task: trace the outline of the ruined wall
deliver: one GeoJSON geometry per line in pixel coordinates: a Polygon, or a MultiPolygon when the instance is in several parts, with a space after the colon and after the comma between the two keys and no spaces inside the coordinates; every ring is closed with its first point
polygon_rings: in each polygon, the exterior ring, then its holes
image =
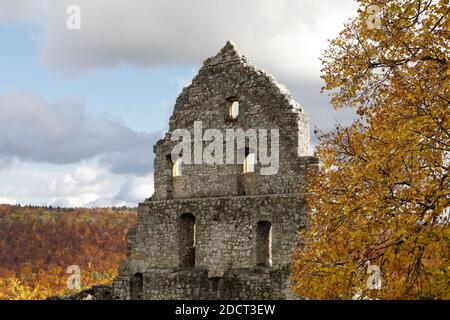
{"type": "MultiPolygon", "coordinates": [[[[261,166],[256,164],[252,182],[246,185],[246,176],[242,174],[242,164],[226,165],[187,165],[183,167],[183,176],[176,179],[171,178],[171,164],[167,159],[176,142],[171,141],[170,133],[156,144],[154,151],[156,155],[155,162],[155,199],[253,194],[291,193],[298,190],[299,156],[308,156],[309,136],[308,116],[286,91],[276,81],[273,77],[249,64],[246,58],[239,53],[231,44],[227,44],[216,56],[205,61],[197,76],[193,79],[192,84],[184,89],[177,99],[170,121],[170,131],[181,128],[189,130],[194,137],[194,121],[201,121],[203,129],[219,129],[225,138],[227,129],[254,129],[258,134],[260,129],[279,129],[280,162],[278,174],[272,175],[261,175],[261,166]],[[230,98],[239,102],[239,116],[234,120],[229,118],[230,98]]],[[[223,154],[225,155],[226,149],[225,144],[223,154]]],[[[235,146],[235,153],[239,147],[235,146]]],[[[205,142],[205,147],[209,144],[205,142]]]]}
{"type": "Polygon", "coordinates": [[[297,234],[298,229],[306,223],[302,196],[298,194],[204,198],[171,200],[165,201],[151,201],[140,204],[138,223],[135,232],[135,240],[128,254],[130,260],[141,260],[145,268],[133,270],[133,272],[143,272],[147,268],[163,267],[170,268],[176,268],[183,264],[179,252],[180,236],[179,227],[182,222],[181,216],[186,213],[190,213],[195,217],[196,239],[195,266],[208,269],[211,275],[221,274],[226,270],[232,268],[250,268],[257,265],[256,241],[257,237],[257,222],[262,221],[272,222],[272,267],[280,267],[289,263],[291,251],[298,241],[297,234]]]}
{"type": "MultiPolygon", "coordinates": [[[[297,297],[289,290],[288,275],[288,269],[276,269],[272,270],[265,268],[256,268],[251,270],[245,269],[235,269],[231,270],[223,277],[219,277],[209,278],[206,270],[198,269],[191,269],[174,272],[173,270],[163,269],[153,269],[144,274],[144,278],[145,288],[143,292],[143,299],[160,300],[195,300],[206,299],[211,300],[218,299],[222,300],[233,299],[259,300],[266,299],[296,299],[297,297]]],[[[119,277],[115,281],[114,285],[116,289],[116,299],[130,299],[129,292],[125,289],[128,285],[128,279],[119,277]]]]}
{"type": "Polygon", "coordinates": [[[306,226],[306,214],[302,189],[306,185],[308,169],[317,165],[317,159],[308,155],[309,139],[308,117],[292,98],[270,75],[251,66],[232,44],[228,43],[215,57],[207,59],[190,86],[184,89],[178,98],[170,122],[170,131],[154,146],[155,158],[155,194],[139,205],[138,225],[128,231],[127,259],[121,265],[118,276],[113,283],[113,296],[117,299],[285,299],[293,296],[288,284],[289,266],[292,252],[299,244],[297,230],[306,226]],[[262,175],[260,163],[256,163],[254,172],[243,173],[242,164],[200,164],[182,165],[182,176],[172,177],[173,164],[170,155],[176,142],[171,140],[171,132],[178,128],[187,129],[194,135],[194,121],[202,121],[203,129],[218,129],[225,135],[226,129],[279,129],[279,171],[273,175],[262,175]],[[229,119],[230,101],[239,101],[239,114],[236,120],[229,119]]]}

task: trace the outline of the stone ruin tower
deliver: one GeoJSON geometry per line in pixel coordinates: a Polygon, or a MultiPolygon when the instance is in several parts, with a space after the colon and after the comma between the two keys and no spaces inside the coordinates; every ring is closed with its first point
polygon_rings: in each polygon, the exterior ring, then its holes
{"type": "MultiPolygon", "coordinates": [[[[297,231],[305,225],[305,208],[301,188],[305,183],[306,168],[316,163],[315,158],[308,156],[309,140],[308,116],[281,85],[271,76],[255,67],[228,41],[217,55],[206,60],[190,86],[184,88],[178,97],[170,121],[170,130],[154,147],[154,173],[155,191],[152,197],[139,204],[138,225],[128,231],[127,259],[121,264],[117,278],[113,281],[113,298],[118,299],[286,299],[295,297],[289,289],[288,275],[292,250],[299,245],[297,231]],[[227,129],[279,129],[279,165],[277,174],[262,175],[259,161],[249,165],[248,158],[254,151],[245,143],[245,164],[187,164],[172,160],[171,151],[178,142],[171,140],[171,133],[178,128],[184,128],[194,132],[194,121],[202,121],[202,129],[220,129],[223,133],[227,129]]],[[[238,145],[235,150],[237,159],[238,145]]]]}

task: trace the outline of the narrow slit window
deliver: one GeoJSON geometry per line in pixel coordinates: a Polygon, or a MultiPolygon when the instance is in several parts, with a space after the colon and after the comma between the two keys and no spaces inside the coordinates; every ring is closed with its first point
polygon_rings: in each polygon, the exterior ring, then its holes
{"type": "Polygon", "coordinates": [[[182,159],[180,158],[178,158],[175,162],[173,166],[173,172],[172,172],[174,177],[182,176],[182,159]]]}
{"type": "Polygon", "coordinates": [[[130,296],[131,300],[142,300],[143,298],[143,277],[142,273],[136,273],[131,277],[130,282],[130,296]]]}
{"type": "Polygon", "coordinates": [[[180,267],[185,268],[195,268],[195,258],[196,236],[196,229],[195,216],[189,213],[184,213],[180,218],[179,241],[180,267]]]}
{"type": "Polygon", "coordinates": [[[272,227],[271,222],[267,221],[258,221],[256,230],[257,234],[256,237],[257,247],[256,245],[257,253],[257,265],[262,266],[272,266],[272,227]]]}
{"type": "Polygon", "coordinates": [[[251,153],[247,154],[244,160],[243,167],[243,172],[246,173],[254,172],[255,170],[255,155],[254,153],[251,153]]]}
{"type": "Polygon", "coordinates": [[[239,102],[237,101],[232,101],[229,108],[229,113],[230,117],[232,120],[236,120],[238,118],[239,112],[239,102]]]}

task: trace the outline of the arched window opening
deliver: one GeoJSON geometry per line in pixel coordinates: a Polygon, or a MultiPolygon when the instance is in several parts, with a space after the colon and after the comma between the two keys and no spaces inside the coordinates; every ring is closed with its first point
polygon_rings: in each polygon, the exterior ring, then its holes
{"type": "Polygon", "coordinates": [[[260,221],[257,223],[256,234],[256,242],[257,264],[259,266],[272,266],[272,227],[271,222],[267,221],[260,221]]]}
{"type": "Polygon", "coordinates": [[[181,215],[179,223],[179,244],[180,266],[182,268],[191,268],[195,267],[195,257],[196,235],[196,231],[195,218],[191,213],[186,213],[181,215]]]}
{"type": "Polygon", "coordinates": [[[136,273],[131,277],[130,282],[130,296],[131,300],[143,300],[143,277],[142,273],[136,273]]]}
{"type": "Polygon", "coordinates": [[[254,172],[255,170],[255,153],[248,153],[248,155],[246,151],[246,154],[243,165],[243,172],[246,173],[254,172]]]}
{"type": "Polygon", "coordinates": [[[229,116],[231,120],[235,120],[238,118],[239,112],[239,102],[236,100],[231,100],[229,104],[229,116]]]}
{"type": "Polygon", "coordinates": [[[173,177],[177,177],[182,176],[182,160],[183,159],[179,158],[174,162],[172,172],[173,177]]]}
{"type": "Polygon", "coordinates": [[[168,198],[171,198],[172,197],[173,189],[173,164],[170,153],[169,155],[168,153],[166,156],[166,165],[165,169],[164,174],[166,189],[167,194],[168,198]]]}

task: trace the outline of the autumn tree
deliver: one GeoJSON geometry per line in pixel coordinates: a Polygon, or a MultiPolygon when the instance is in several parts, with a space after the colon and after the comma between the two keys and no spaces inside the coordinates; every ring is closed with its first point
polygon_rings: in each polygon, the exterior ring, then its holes
{"type": "Polygon", "coordinates": [[[331,133],[319,132],[316,153],[320,160],[320,166],[306,193],[309,216],[309,227],[300,234],[303,245],[294,255],[292,271],[293,289],[298,295],[315,299],[351,299],[358,298],[401,299],[450,299],[450,229],[448,211],[450,205],[449,176],[450,135],[449,54],[449,0],[400,0],[390,1],[360,0],[357,17],[349,21],[337,38],[331,41],[329,47],[322,57],[324,88],[329,94],[334,108],[353,108],[358,116],[350,127],[337,126],[331,133]],[[380,278],[375,284],[371,282],[377,275],[370,272],[379,272],[380,278]]]}

